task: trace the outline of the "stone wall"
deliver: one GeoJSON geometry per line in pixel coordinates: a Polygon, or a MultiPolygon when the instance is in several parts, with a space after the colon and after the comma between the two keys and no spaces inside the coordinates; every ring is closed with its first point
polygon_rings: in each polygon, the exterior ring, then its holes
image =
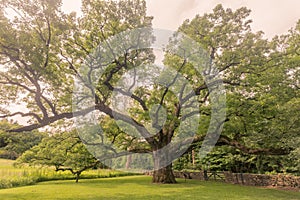
{"type": "Polygon", "coordinates": [[[300,188],[300,177],[278,174],[280,175],[272,175],[252,174],[238,173],[224,172],[225,178],[225,182],[236,184],[240,184],[252,186],[268,186],[285,187],[296,188],[300,188]]]}
{"type": "MultiPolygon", "coordinates": [[[[228,183],[245,185],[252,186],[267,186],[282,187],[300,189],[300,177],[298,176],[282,175],[284,174],[274,175],[252,174],[242,173],[220,172],[215,176],[214,177],[212,172],[209,172],[208,175],[209,176],[209,180],[217,180],[224,181],[228,183]]],[[[205,180],[205,176],[203,171],[199,172],[176,172],[175,170],[174,174],[176,178],[194,179],[199,180],[205,180]]],[[[152,175],[152,173],[148,171],[147,175],[152,175]]]]}
{"type": "Polygon", "coordinates": [[[205,180],[204,175],[204,173],[202,172],[174,172],[174,176],[177,178],[195,179],[198,180],[205,180]]]}

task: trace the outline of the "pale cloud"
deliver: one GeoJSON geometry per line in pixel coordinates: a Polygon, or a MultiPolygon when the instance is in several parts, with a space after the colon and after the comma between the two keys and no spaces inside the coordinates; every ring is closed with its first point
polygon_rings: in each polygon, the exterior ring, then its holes
{"type": "Polygon", "coordinates": [[[147,8],[148,14],[154,16],[153,25],[157,28],[161,28],[175,30],[192,10],[198,6],[198,1],[196,0],[178,0],[174,1],[168,0],[146,0],[147,4],[147,8]]]}
{"type": "Polygon", "coordinates": [[[62,10],[69,13],[70,12],[74,11],[79,14],[81,14],[81,0],[62,0],[63,5],[62,6],[62,10]]]}

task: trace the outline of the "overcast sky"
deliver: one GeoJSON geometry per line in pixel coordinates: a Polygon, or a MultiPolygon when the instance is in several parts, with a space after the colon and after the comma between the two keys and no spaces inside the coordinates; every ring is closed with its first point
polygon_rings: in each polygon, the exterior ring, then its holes
{"type": "MultiPolygon", "coordinates": [[[[294,27],[298,19],[300,19],[300,0],[147,0],[148,15],[154,16],[153,24],[155,28],[160,28],[174,30],[187,18],[192,19],[197,14],[201,15],[212,11],[215,6],[220,3],[226,8],[236,9],[240,7],[245,6],[253,11],[250,17],[253,21],[252,29],[256,31],[261,30],[265,32],[266,36],[270,38],[277,34],[285,33],[292,27],[294,27]]],[[[81,0],[63,0],[63,9],[67,11],[75,10],[76,12],[80,11],[81,0]]]]}

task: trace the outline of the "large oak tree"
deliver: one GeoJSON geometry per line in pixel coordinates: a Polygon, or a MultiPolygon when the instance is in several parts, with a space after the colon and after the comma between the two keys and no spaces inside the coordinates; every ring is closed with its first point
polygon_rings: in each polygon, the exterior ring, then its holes
{"type": "MultiPolygon", "coordinates": [[[[269,119],[269,112],[249,112],[248,106],[255,110],[255,106],[269,97],[262,95],[272,86],[265,82],[265,76],[274,70],[281,79],[289,71],[283,70],[278,59],[283,55],[278,48],[282,43],[270,42],[264,39],[261,32],[253,33],[250,27],[249,10],[244,7],[234,11],[217,6],[212,13],[197,17],[190,21],[185,21],[179,28],[179,32],[189,36],[191,40],[196,42],[202,47],[195,51],[195,46],[185,44],[185,39],[176,33],[165,50],[164,64],[172,70],[157,76],[166,81],[162,84],[151,84],[144,87],[140,86],[129,92],[121,87],[116,87],[120,80],[129,71],[135,74],[135,69],[141,65],[153,66],[149,71],[154,77],[157,73],[153,64],[155,56],[151,48],[138,49],[134,46],[121,49],[132,41],[139,41],[138,45],[144,47],[155,40],[151,34],[151,17],[147,16],[145,2],[140,0],[110,1],[82,0],[83,17],[76,17],[75,13],[65,14],[60,10],[61,0],[28,0],[24,1],[14,0],[9,1],[1,0],[0,61],[4,68],[0,73],[1,101],[2,105],[19,102],[26,102],[26,112],[1,108],[2,118],[17,116],[30,117],[29,124],[11,131],[19,132],[32,130],[50,125],[58,126],[61,121],[82,116],[87,116],[95,110],[126,125],[116,135],[109,132],[100,132],[95,136],[101,140],[93,143],[82,135],[83,142],[101,158],[103,153],[108,154],[113,157],[126,156],[131,153],[153,153],[155,170],[152,182],[176,183],[172,170],[172,163],[161,163],[174,158],[158,157],[154,153],[172,143],[177,138],[182,138],[180,133],[194,121],[194,116],[201,112],[199,129],[195,135],[187,133],[187,143],[203,141],[209,125],[213,125],[215,130],[220,129],[225,121],[231,122],[225,128],[225,133],[218,138],[218,143],[232,146],[248,153],[286,154],[289,149],[285,147],[248,145],[247,140],[240,140],[249,133],[243,125],[251,118],[250,125],[258,125],[254,120],[269,119]],[[229,101],[227,120],[210,123],[211,111],[218,108],[212,106],[213,99],[212,94],[214,90],[209,87],[218,86],[220,81],[210,81],[204,76],[222,77],[229,101]],[[121,48],[117,55],[104,56],[98,44],[104,44],[116,35],[122,35],[123,31],[132,30],[145,27],[148,33],[140,32],[132,38],[123,33],[123,38],[113,45],[121,48]],[[129,98],[133,108],[126,113],[119,112],[112,103],[111,99],[116,91],[129,98]],[[71,103],[75,76],[89,92],[76,94],[77,102],[75,113],[71,103]],[[110,150],[110,146],[105,146],[101,153],[93,148],[100,145],[103,135],[118,147],[110,150]],[[194,69],[198,57],[204,56],[202,75],[194,69]],[[14,10],[17,15],[12,21],[5,14],[8,8],[14,10]],[[89,107],[80,108],[79,103],[92,96],[94,101],[89,101],[89,107]],[[94,69],[104,69],[94,82],[95,78],[93,73],[94,69]],[[194,109],[188,115],[182,112],[183,108],[197,108],[197,113],[194,109]],[[187,84],[180,79],[184,78],[192,86],[188,89],[187,84]],[[159,119],[159,113],[164,113],[165,119],[159,119]],[[175,89],[180,92],[176,95],[171,91],[175,89]],[[127,150],[119,152],[119,148],[127,150]],[[254,99],[255,105],[250,105],[254,99]],[[197,101],[197,107],[192,102],[197,101]],[[132,133],[126,133],[126,128],[132,133]],[[197,56],[190,52],[197,52],[197,56]],[[194,91],[191,96],[189,90],[194,91]]],[[[178,150],[177,142],[165,155],[171,155],[178,150]]],[[[132,76],[140,78],[148,75],[143,73],[132,76]]],[[[107,120],[100,114],[98,122],[107,120]]],[[[292,90],[300,85],[293,86],[292,90]]]]}

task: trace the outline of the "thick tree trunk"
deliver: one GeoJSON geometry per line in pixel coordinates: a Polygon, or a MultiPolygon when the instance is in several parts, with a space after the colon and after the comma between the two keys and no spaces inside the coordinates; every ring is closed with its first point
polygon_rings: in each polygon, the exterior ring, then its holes
{"type": "Polygon", "coordinates": [[[176,183],[175,177],[172,168],[172,164],[171,164],[167,166],[154,171],[152,181],[153,183],[157,183],[172,184],[176,183]]]}
{"type": "Polygon", "coordinates": [[[154,164],[154,171],[152,181],[154,183],[158,183],[171,184],[176,183],[176,182],[172,167],[172,163],[167,163],[164,161],[168,160],[163,157],[169,155],[167,154],[163,155],[165,156],[159,155],[155,155],[155,153],[153,154],[154,164]]]}

